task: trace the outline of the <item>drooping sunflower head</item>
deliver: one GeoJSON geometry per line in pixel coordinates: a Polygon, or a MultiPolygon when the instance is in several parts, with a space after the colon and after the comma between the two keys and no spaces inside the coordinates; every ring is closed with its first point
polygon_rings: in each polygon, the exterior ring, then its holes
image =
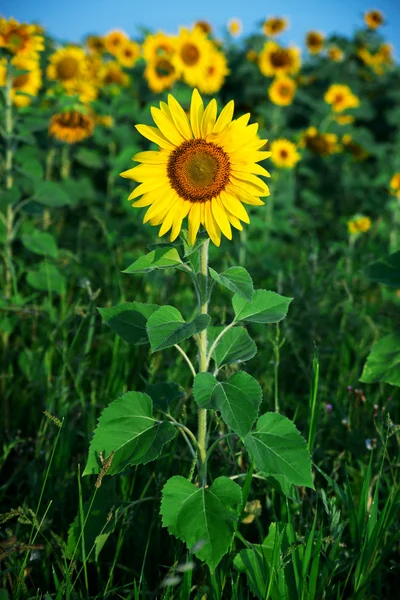
{"type": "Polygon", "coordinates": [[[91,136],[93,132],[95,124],[93,117],[88,112],[79,110],[69,110],[53,115],[50,122],[49,131],[49,135],[62,142],[69,144],[73,144],[81,141],[91,136]]]}
{"type": "Polygon", "coordinates": [[[270,17],[264,22],[263,27],[263,31],[266,36],[273,37],[278,35],[287,29],[287,19],[280,17],[270,17]]]}
{"type": "Polygon", "coordinates": [[[121,46],[116,53],[116,57],[119,63],[123,66],[128,68],[132,68],[140,57],[141,52],[140,45],[133,41],[125,41],[121,46]]]}
{"type": "Polygon", "coordinates": [[[206,94],[215,94],[221,89],[224,83],[225,79],[229,72],[225,55],[221,52],[214,50],[210,56],[210,61],[207,67],[206,77],[200,82],[198,87],[200,92],[206,94]]]}
{"type": "Polygon", "coordinates": [[[49,57],[49,64],[47,68],[47,77],[49,80],[58,81],[62,83],[76,79],[84,79],[87,74],[87,56],[83,49],[73,46],[69,46],[58,50],[49,57]]]}
{"type": "Polygon", "coordinates": [[[171,88],[177,79],[178,76],[174,65],[168,56],[159,56],[148,62],[144,72],[144,76],[151,90],[158,93],[171,88]]]}
{"type": "Polygon", "coordinates": [[[212,33],[213,29],[212,25],[207,21],[203,20],[199,20],[197,21],[196,21],[194,26],[200,28],[206,35],[210,35],[212,33]]]}
{"type": "Polygon", "coordinates": [[[210,62],[210,57],[214,51],[214,46],[203,31],[199,28],[195,28],[191,31],[182,27],[176,41],[176,50],[172,59],[177,71],[187,84],[193,87],[201,85],[207,76],[207,69],[210,62]]]}
{"type": "Polygon", "coordinates": [[[260,70],[265,76],[270,77],[283,75],[294,74],[298,72],[300,67],[300,51],[296,48],[286,48],[282,47],[274,41],[271,40],[266,42],[259,56],[259,66],[260,70]]]}
{"type": "Polygon", "coordinates": [[[297,151],[296,145],[289,140],[283,138],[275,140],[271,143],[271,160],[276,167],[283,168],[293,168],[301,158],[300,154],[297,151]]]}
{"type": "Polygon", "coordinates": [[[390,193],[400,199],[400,172],[398,172],[393,175],[390,181],[389,188],[390,186],[390,193]]]}
{"type": "Polygon", "coordinates": [[[334,45],[329,47],[327,51],[327,55],[329,59],[335,62],[341,62],[343,59],[344,54],[342,50],[338,46],[334,45]]]}
{"type": "Polygon", "coordinates": [[[364,20],[366,24],[369,28],[374,30],[381,26],[384,22],[384,20],[382,12],[376,9],[368,11],[364,14],[364,20]]]}
{"type": "Polygon", "coordinates": [[[36,25],[21,24],[13,18],[7,19],[0,17],[0,48],[4,48],[12,54],[16,56],[34,57],[44,49],[44,40],[43,36],[39,35],[37,29],[36,25]]]}
{"type": "Polygon", "coordinates": [[[321,33],[316,31],[309,31],[306,36],[306,44],[307,48],[311,54],[316,54],[320,53],[323,47],[324,43],[325,36],[321,33]]]}
{"type": "Polygon", "coordinates": [[[360,103],[359,99],[351,90],[348,85],[340,84],[332,84],[325,93],[324,98],[325,102],[331,105],[334,112],[342,112],[347,109],[356,108],[358,107],[360,103]]]}
{"type": "Polygon", "coordinates": [[[134,200],[133,207],[148,207],[143,221],[160,227],[159,237],[170,231],[170,241],[175,240],[181,230],[183,220],[188,217],[189,243],[194,244],[200,225],[204,226],[215,245],[220,246],[221,234],[232,239],[232,227],[242,230],[242,222],[250,222],[243,204],[262,205],[261,197],[269,195],[269,188],[259,176],[269,177],[268,172],[257,163],[270,156],[270,152],[260,151],[267,141],[257,137],[258,124],[248,125],[249,113],[233,120],[234,103],[230,101],[217,117],[217,104],[214,98],[206,107],[196,88],[192,95],[189,118],[173,96],[168,95],[168,104],[160,101],[160,108],[153,107],[151,111],[156,127],[136,125],[138,132],[160,148],[156,151],[144,151],[134,156],[134,160],[142,164],[120,174],[139,183],[127,199],[134,200]]]}
{"type": "Polygon", "coordinates": [[[229,32],[231,36],[236,37],[240,35],[242,31],[242,23],[240,19],[236,18],[231,18],[228,22],[227,26],[228,32],[229,32]]]}
{"type": "Polygon", "coordinates": [[[123,45],[129,41],[129,38],[126,33],[120,30],[113,30],[109,32],[104,36],[104,44],[106,51],[115,56],[117,55],[123,45]]]}
{"type": "Polygon", "coordinates": [[[119,63],[115,61],[111,61],[104,63],[99,73],[99,77],[102,84],[107,86],[124,87],[128,86],[130,82],[130,78],[128,74],[123,71],[119,63]]]}
{"type": "Polygon", "coordinates": [[[367,216],[361,215],[356,215],[347,222],[348,232],[353,235],[359,235],[360,233],[364,233],[368,231],[371,227],[372,223],[371,219],[367,216]]]}
{"type": "Polygon", "coordinates": [[[290,105],[293,101],[294,96],[296,91],[296,84],[294,80],[289,77],[283,76],[275,79],[269,88],[268,93],[271,101],[275,104],[279,106],[286,106],[290,105]]]}

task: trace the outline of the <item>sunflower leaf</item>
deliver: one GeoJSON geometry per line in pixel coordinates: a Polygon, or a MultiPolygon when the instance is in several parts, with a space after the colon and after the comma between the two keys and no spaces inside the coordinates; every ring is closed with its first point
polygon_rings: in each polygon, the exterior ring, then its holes
{"type": "Polygon", "coordinates": [[[400,287],[400,251],[397,251],[367,266],[364,273],[370,280],[397,288],[400,287]]]}
{"type": "Polygon", "coordinates": [[[163,306],[153,313],[150,317],[147,323],[147,331],[152,352],[171,347],[199,332],[203,331],[208,325],[210,321],[209,315],[204,314],[197,317],[192,321],[186,322],[179,311],[175,308],[171,306],[163,306]]]}
{"type": "MultiPolygon", "coordinates": [[[[254,357],[257,352],[257,347],[254,341],[253,341],[244,327],[236,326],[228,331],[221,337],[214,350],[212,356],[218,369],[225,365],[233,363],[241,363],[249,360],[254,357]]],[[[210,347],[217,336],[225,327],[210,327],[208,330],[208,339],[210,347]]]]}
{"type": "Polygon", "coordinates": [[[197,557],[205,562],[213,573],[222,558],[228,551],[233,539],[239,516],[242,499],[241,487],[227,477],[217,477],[209,488],[197,487],[182,476],[174,476],[168,480],[163,489],[162,494],[161,513],[163,520],[163,526],[168,528],[169,533],[186,543],[188,547],[197,557]]]}
{"type": "Polygon", "coordinates": [[[379,340],[374,344],[370,353],[367,358],[360,381],[364,383],[372,383],[382,381],[396,386],[400,386],[400,333],[398,332],[386,336],[379,340]]]}
{"type": "Polygon", "coordinates": [[[237,294],[251,303],[253,295],[254,289],[252,278],[244,267],[236,266],[229,268],[219,275],[213,268],[209,268],[209,271],[212,278],[221,285],[237,294]]]}
{"type": "Polygon", "coordinates": [[[147,319],[160,307],[157,305],[135,302],[125,303],[109,308],[97,308],[106,324],[120,337],[129,344],[140,345],[148,343],[148,337],[146,329],[147,319]]]}
{"type": "Polygon", "coordinates": [[[164,445],[176,435],[176,429],[170,422],[160,422],[153,418],[153,406],[151,398],[146,394],[132,391],[126,393],[106,407],[100,416],[96,430],[90,444],[88,461],[83,475],[99,473],[102,467],[102,461],[112,458],[107,474],[112,475],[120,473],[128,466],[147,463],[157,458],[160,454],[164,445]]]}
{"type": "Polygon", "coordinates": [[[293,298],[285,297],[271,291],[261,290],[256,290],[253,296],[252,302],[249,302],[238,294],[234,295],[232,301],[235,314],[235,321],[245,321],[259,323],[276,323],[282,320],[286,315],[290,304],[293,298]]]}
{"type": "Polygon", "coordinates": [[[164,246],[155,250],[140,258],[122,272],[131,274],[147,273],[157,269],[162,269],[173,268],[182,263],[178,251],[174,248],[164,246]]]}

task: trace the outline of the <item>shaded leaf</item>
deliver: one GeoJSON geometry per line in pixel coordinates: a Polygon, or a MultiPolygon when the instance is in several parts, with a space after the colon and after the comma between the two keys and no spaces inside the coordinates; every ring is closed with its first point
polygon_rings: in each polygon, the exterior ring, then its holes
{"type": "MultiPolygon", "coordinates": [[[[228,331],[222,336],[214,350],[212,356],[218,369],[225,365],[232,363],[239,363],[247,361],[254,357],[257,352],[257,347],[255,343],[251,338],[245,328],[237,326],[228,331]]],[[[210,346],[217,336],[225,327],[210,327],[208,330],[208,341],[210,346]]]]}
{"type": "Polygon", "coordinates": [[[97,308],[103,319],[112,330],[125,341],[134,345],[141,345],[149,342],[146,328],[147,320],[159,307],[156,305],[135,302],[125,303],[109,308],[97,308]]]}
{"type": "Polygon", "coordinates": [[[360,381],[364,383],[370,383],[382,381],[396,386],[400,386],[400,333],[393,333],[377,341],[373,346],[370,353],[367,358],[360,381]]]}
{"type": "Polygon", "coordinates": [[[254,288],[252,279],[247,270],[242,267],[236,266],[228,269],[219,275],[213,268],[209,268],[210,276],[217,282],[231,291],[236,293],[247,301],[251,302],[253,296],[254,288]]]}
{"type": "Polygon", "coordinates": [[[162,410],[167,411],[173,402],[185,396],[185,392],[181,386],[175,383],[167,382],[161,382],[163,383],[151,384],[147,384],[145,391],[152,398],[154,405],[162,410]]]}
{"type": "Polygon", "coordinates": [[[37,254],[42,255],[49,256],[53,258],[58,258],[58,249],[56,241],[53,235],[47,232],[43,232],[38,230],[34,230],[29,234],[23,234],[21,239],[24,246],[29,250],[37,254]]]}
{"type": "Polygon", "coordinates": [[[400,287],[400,250],[387,256],[380,260],[369,265],[364,272],[366,276],[373,281],[383,284],[398,288],[400,287]]]}
{"type": "Polygon", "coordinates": [[[66,279],[57,268],[55,265],[43,261],[39,266],[38,270],[29,272],[27,276],[27,281],[33,288],[42,291],[57,293],[61,295],[65,294],[66,288],[66,279]]]}
{"type": "Polygon", "coordinates": [[[200,332],[208,326],[211,318],[207,315],[200,315],[190,322],[185,322],[180,312],[175,308],[171,306],[163,306],[151,315],[147,323],[147,330],[150,342],[152,352],[167,348],[179,343],[195,334],[200,332]]]}

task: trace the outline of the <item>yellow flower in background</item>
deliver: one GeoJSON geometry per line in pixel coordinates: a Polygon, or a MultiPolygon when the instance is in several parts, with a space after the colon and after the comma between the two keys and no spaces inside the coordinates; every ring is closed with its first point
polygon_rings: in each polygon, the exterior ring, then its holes
{"type": "Polygon", "coordinates": [[[291,78],[283,76],[275,79],[271,85],[268,90],[269,97],[271,101],[275,104],[279,106],[287,106],[291,104],[293,100],[296,90],[296,85],[295,81],[291,78]]]}
{"type": "MultiPolygon", "coordinates": [[[[42,84],[42,79],[41,72],[38,61],[33,58],[26,57],[22,55],[17,55],[12,58],[11,63],[18,70],[23,72],[14,77],[12,81],[11,96],[13,104],[18,107],[23,107],[27,106],[31,103],[32,97],[37,96],[42,84]]],[[[0,87],[6,86],[6,63],[4,58],[0,63],[0,87]]]]}
{"type": "Polygon", "coordinates": [[[122,69],[119,63],[115,61],[111,61],[103,64],[100,70],[99,75],[100,82],[104,85],[113,85],[123,87],[129,86],[130,82],[130,78],[122,69]]]}
{"type": "Polygon", "coordinates": [[[207,21],[205,20],[199,20],[195,22],[194,27],[197,27],[201,29],[206,35],[210,35],[212,33],[213,29],[212,25],[207,21]]]}
{"type": "Polygon", "coordinates": [[[351,124],[355,121],[355,117],[351,115],[338,115],[334,117],[335,120],[338,124],[343,125],[351,124]]]}
{"type": "Polygon", "coordinates": [[[91,54],[102,54],[105,50],[104,38],[100,36],[94,35],[90,35],[92,36],[88,36],[85,40],[85,45],[91,54]]]}
{"type": "Polygon", "coordinates": [[[321,51],[324,45],[325,36],[321,33],[316,31],[311,31],[306,34],[306,44],[307,48],[311,54],[319,54],[321,51]]]}
{"type": "Polygon", "coordinates": [[[44,37],[38,34],[38,30],[36,25],[29,25],[25,23],[21,24],[16,20],[12,18],[8,20],[4,18],[0,17],[0,48],[5,48],[14,55],[34,58],[40,52],[44,49],[44,37]]]}
{"type": "Polygon", "coordinates": [[[46,73],[49,80],[55,80],[64,83],[76,79],[84,79],[87,75],[87,57],[85,51],[72,45],[58,50],[49,57],[49,64],[46,73]]]}
{"type": "Polygon", "coordinates": [[[327,55],[329,59],[335,62],[340,62],[343,60],[344,54],[340,47],[333,45],[335,46],[330,46],[327,51],[327,55]]]}
{"type": "Polygon", "coordinates": [[[242,31],[242,23],[240,19],[236,18],[231,18],[228,22],[227,27],[229,32],[232,36],[236,37],[240,35],[242,31]]]}
{"type": "Polygon", "coordinates": [[[301,147],[305,147],[315,154],[322,156],[326,156],[337,152],[340,150],[340,146],[338,142],[338,135],[331,133],[320,133],[315,126],[310,126],[303,134],[299,146],[301,147]]]}
{"type": "Polygon", "coordinates": [[[342,138],[342,142],[344,150],[350,153],[355,161],[360,161],[364,160],[368,157],[368,153],[359,143],[354,140],[350,134],[345,134],[342,138]]]}
{"type": "Polygon", "coordinates": [[[232,227],[242,230],[242,222],[249,223],[249,218],[243,204],[258,206],[264,204],[260,198],[269,195],[269,188],[259,176],[269,177],[269,173],[257,163],[268,157],[271,153],[260,151],[267,141],[258,138],[258,124],[248,125],[250,113],[233,120],[234,102],[230,101],[217,117],[217,104],[214,98],[206,107],[196,88],[192,95],[189,118],[173,96],[168,95],[168,104],[160,101],[160,109],[152,107],[151,111],[156,127],[137,125],[137,130],[146,138],[158,146],[159,150],[140,152],[133,159],[141,164],[120,175],[140,183],[127,199],[134,200],[133,207],[148,207],[143,221],[155,226],[160,226],[159,237],[171,230],[170,239],[175,240],[180,232],[184,218],[188,217],[189,243],[194,245],[200,225],[204,225],[212,241],[219,247],[222,235],[232,239],[232,227]]]}
{"type": "Polygon", "coordinates": [[[286,139],[282,138],[273,141],[270,146],[271,150],[271,160],[273,164],[280,168],[293,168],[301,158],[300,154],[297,152],[296,145],[292,142],[286,139]]]}
{"type": "Polygon", "coordinates": [[[374,30],[379,27],[384,23],[384,20],[382,12],[376,9],[368,11],[364,15],[364,20],[366,24],[369,28],[374,30]]]}
{"type": "Polygon", "coordinates": [[[64,142],[68,144],[73,144],[84,140],[91,136],[93,132],[95,124],[94,119],[91,115],[77,110],[72,110],[55,114],[51,119],[49,129],[49,135],[60,141],[64,142]]]}
{"type": "Polygon", "coordinates": [[[372,222],[370,218],[366,216],[362,215],[357,215],[351,219],[347,222],[348,230],[349,234],[355,235],[367,232],[371,228],[372,222]]]}
{"type": "Polygon", "coordinates": [[[362,47],[358,50],[357,54],[366,65],[372,68],[375,73],[379,75],[383,74],[385,70],[384,67],[390,66],[393,62],[393,49],[391,45],[387,43],[383,43],[378,49],[375,53],[371,53],[366,47],[362,47]]]}
{"type": "Polygon", "coordinates": [[[300,50],[296,48],[284,48],[274,41],[267,41],[264,46],[259,56],[259,67],[262,74],[269,77],[284,75],[295,74],[299,71],[300,65],[300,50]]]}
{"type": "Polygon", "coordinates": [[[98,89],[96,85],[90,81],[77,80],[73,80],[62,84],[67,94],[71,96],[77,96],[81,103],[86,104],[93,102],[97,98],[98,94],[98,89]]]}
{"type": "Polygon", "coordinates": [[[400,172],[396,172],[391,179],[389,186],[390,188],[390,193],[398,198],[400,198],[400,172]]]}
{"type": "Polygon", "coordinates": [[[229,73],[229,71],[225,55],[221,52],[213,51],[210,57],[210,61],[207,69],[206,76],[198,86],[200,92],[206,94],[213,94],[218,92],[224,84],[225,78],[229,73]]]}
{"type": "Polygon", "coordinates": [[[331,105],[334,112],[342,112],[347,109],[355,108],[359,106],[360,102],[357,96],[353,94],[349,86],[342,84],[332,84],[325,93],[324,98],[325,102],[331,105]]]}
{"type": "Polygon", "coordinates": [[[95,114],[94,117],[94,121],[96,125],[100,125],[105,127],[108,128],[112,128],[114,124],[114,120],[112,116],[110,115],[101,115],[95,114]]]}
{"type": "Polygon", "coordinates": [[[257,62],[258,60],[258,53],[254,50],[249,50],[246,55],[247,60],[251,62],[257,62]]]}
{"type": "Polygon", "coordinates": [[[116,56],[120,50],[123,45],[127,43],[129,39],[128,35],[124,32],[120,30],[113,30],[109,32],[104,36],[104,46],[107,52],[108,52],[114,56],[116,56]]]}
{"type": "Polygon", "coordinates": [[[133,41],[126,41],[122,45],[116,53],[116,57],[119,63],[123,66],[127,68],[132,68],[140,57],[141,52],[140,45],[133,41]]]}
{"type": "Polygon", "coordinates": [[[144,72],[144,76],[150,88],[153,92],[159,93],[172,87],[178,77],[174,64],[170,61],[172,60],[166,56],[160,56],[148,62],[144,72]]]}
{"type": "Polygon", "coordinates": [[[148,35],[144,41],[142,50],[145,61],[149,62],[164,56],[170,57],[174,53],[176,44],[175,38],[169,36],[162,32],[157,32],[156,34],[148,35]]]}
{"type": "Polygon", "coordinates": [[[173,56],[172,61],[178,73],[188,85],[194,87],[202,84],[207,76],[207,70],[210,63],[210,57],[214,51],[214,46],[200,28],[195,28],[191,31],[182,27],[176,41],[176,51],[173,56]]]}
{"type": "Polygon", "coordinates": [[[287,29],[288,24],[286,19],[281,17],[270,17],[263,23],[263,31],[266,36],[273,37],[278,35],[287,29]]]}

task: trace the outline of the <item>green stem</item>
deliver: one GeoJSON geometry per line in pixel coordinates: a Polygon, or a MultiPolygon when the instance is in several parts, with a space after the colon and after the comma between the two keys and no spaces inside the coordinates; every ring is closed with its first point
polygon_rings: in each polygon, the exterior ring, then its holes
{"type": "MultiPolygon", "coordinates": [[[[198,440],[200,464],[200,477],[204,487],[206,480],[206,468],[207,446],[206,438],[207,430],[207,409],[199,408],[198,413],[198,440]]],[[[201,285],[202,295],[200,310],[200,314],[207,314],[208,306],[208,259],[209,239],[200,247],[200,273],[202,278],[201,285]]],[[[207,372],[207,329],[204,329],[199,335],[199,372],[207,372]]]]}
{"type": "Polygon", "coordinates": [[[69,148],[67,144],[64,144],[62,148],[61,155],[61,176],[62,180],[66,180],[70,177],[71,167],[71,161],[69,152],[69,148]]]}

